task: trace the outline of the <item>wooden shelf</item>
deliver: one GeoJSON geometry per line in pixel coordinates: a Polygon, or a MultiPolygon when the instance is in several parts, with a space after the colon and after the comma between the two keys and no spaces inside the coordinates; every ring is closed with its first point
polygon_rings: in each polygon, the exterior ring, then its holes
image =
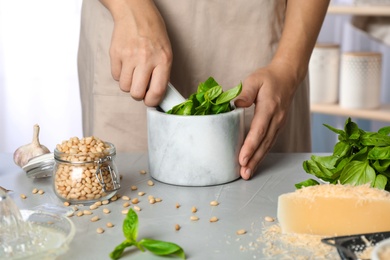
{"type": "Polygon", "coordinates": [[[336,104],[311,104],[311,113],[317,113],[331,115],[342,116],[372,120],[390,122],[390,104],[384,105],[378,109],[353,109],[343,108],[336,104]]]}
{"type": "Polygon", "coordinates": [[[328,9],[328,13],[331,14],[341,14],[362,15],[383,16],[390,16],[390,5],[381,6],[371,5],[363,6],[365,5],[330,5],[328,9]]]}

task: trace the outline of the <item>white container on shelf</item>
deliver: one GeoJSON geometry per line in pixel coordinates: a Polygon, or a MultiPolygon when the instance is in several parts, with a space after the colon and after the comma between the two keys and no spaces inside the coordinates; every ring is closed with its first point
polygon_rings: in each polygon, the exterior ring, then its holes
{"type": "Polygon", "coordinates": [[[374,109],[379,107],[381,103],[380,99],[381,87],[382,59],[381,53],[377,52],[344,52],[341,59],[340,86],[340,106],[347,108],[374,109]]]}
{"type": "Polygon", "coordinates": [[[318,43],[313,50],[309,64],[310,95],[310,103],[336,103],[338,99],[339,85],[339,78],[340,50],[339,45],[330,43],[318,43]]]}

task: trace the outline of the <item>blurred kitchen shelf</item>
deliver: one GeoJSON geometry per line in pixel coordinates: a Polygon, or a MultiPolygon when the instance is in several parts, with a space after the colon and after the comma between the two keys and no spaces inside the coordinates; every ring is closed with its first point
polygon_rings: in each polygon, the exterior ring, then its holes
{"type": "Polygon", "coordinates": [[[330,5],[328,9],[328,14],[341,14],[362,15],[383,16],[390,16],[390,5],[378,6],[380,5],[366,5],[368,6],[362,5],[339,5],[333,4],[335,5],[330,5]]]}
{"type": "Polygon", "coordinates": [[[377,109],[353,109],[343,108],[336,104],[311,104],[311,112],[314,113],[326,114],[330,115],[343,116],[354,118],[358,118],[379,121],[383,121],[390,122],[390,104],[383,105],[377,109]]]}

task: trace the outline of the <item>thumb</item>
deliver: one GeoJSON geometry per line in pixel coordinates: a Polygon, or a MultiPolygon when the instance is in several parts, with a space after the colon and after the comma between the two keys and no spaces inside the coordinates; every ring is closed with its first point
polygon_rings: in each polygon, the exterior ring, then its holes
{"type": "Polygon", "coordinates": [[[235,106],[238,107],[249,107],[255,102],[257,95],[257,93],[256,88],[252,87],[248,87],[248,85],[243,84],[243,87],[241,92],[234,102],[235,106]]]}

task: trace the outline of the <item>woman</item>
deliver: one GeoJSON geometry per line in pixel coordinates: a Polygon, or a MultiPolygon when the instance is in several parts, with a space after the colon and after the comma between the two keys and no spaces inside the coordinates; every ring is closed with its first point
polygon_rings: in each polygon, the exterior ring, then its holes
{"type": "Polygon", "coordinates": [[[138,151],[147,149],[146,106],[157,106],[164,95],[168,80],[186,97],[195,92],[199,83],[212,76],[226,89],[236,86],[239,82],[243,81],[243,90],[235,102],[236,106],[246,108],[248,131],[239,156],[242,178],[249,179],[269,149],[275,152],[309,152],[311,147],[309,99],[307,73],[309,60],[330,0],[309,1],[305,0],[245,0],[213,0],[116,0],[84,0],[83,5],[79,52],[79,72],[83,114],[84,135],[94,135],[114,143],[119,151],[138,151]]]}

